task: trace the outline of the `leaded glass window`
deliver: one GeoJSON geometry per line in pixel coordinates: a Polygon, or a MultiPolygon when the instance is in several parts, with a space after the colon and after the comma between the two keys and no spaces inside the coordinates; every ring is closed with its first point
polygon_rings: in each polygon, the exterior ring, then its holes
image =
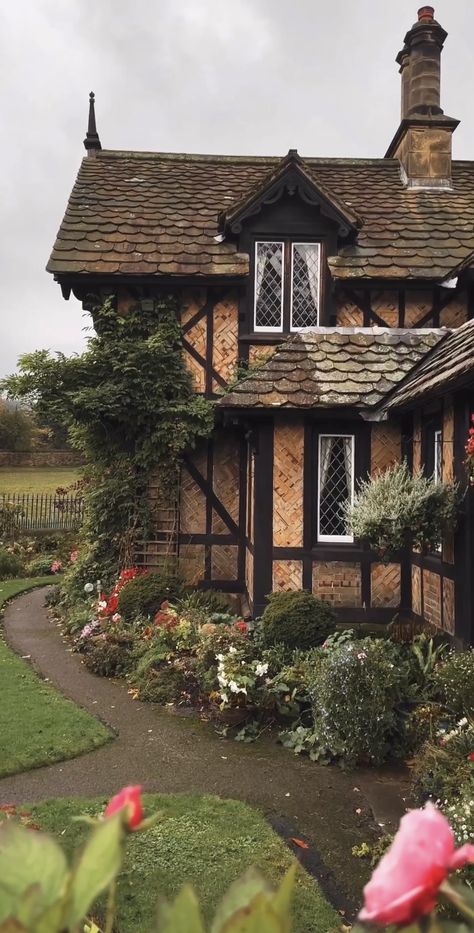
{"type": "Polygon", "coordinates": [[[283,326],[283,243],[275,240],[270,242],[257,242],[255,257],[255,330],[272,330],[281,331],[283,326]]]}
{"type": "Polygon", "coordinates": [[[353,501],[354,487],[354,435],[320,435],[319,440],[318,512],[318,541],[353,542],[353,537],[348,531],[345,513],[347,505],[353,501]]]}
{"type": "Polygon", "coordinates": [[[299,330],[318,326],[320,283],[320,243],[292,243],[292,281],[291,304],[291,330],[299,330]]]}

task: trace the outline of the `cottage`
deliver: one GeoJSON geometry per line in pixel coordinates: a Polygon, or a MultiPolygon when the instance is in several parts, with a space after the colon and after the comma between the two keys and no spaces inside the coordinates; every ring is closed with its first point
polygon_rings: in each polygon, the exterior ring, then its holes
{"type": "Polygon", "coordinates": [[[157,503],[155,533],[141,546],[140,559],[151,567],[167,553],[177,553],[183,573],[202,584],[241,594],[255,614],[260,612],[271,589],[305,588],[331,602],[346,620],[389,620],[398,609],[441,627],[465,642],[473,640],[473,502],[467,490],[458,530],[435,554],[402,553],[397,561],[385,564],[364,543],[353,539],[341,518],[341,507],[352,499],[359,480],[404,458],[414,467],[465,484],[464,449],[474,398],[474,163],[452,160],[452,138],[459,121],[446,115],[440,105],[440,57],[446,35],[430,6],[422,6],[398,56],[402,87],[402,119],[384,158],[354,159],[302,157],[293,149],[283,159],[102,150],[91,96],[84,157],[48,266],[67,299],[72,292],[86,307],[112,293],[121,312],[137,302],[148,306],[160,293],[172,291],[179,298],[184,353],[198,391],[217,400],[214,437],[183,463],[178,503],[157,503]],[[244,366],[248,377],[235,381],[244,366]]]}

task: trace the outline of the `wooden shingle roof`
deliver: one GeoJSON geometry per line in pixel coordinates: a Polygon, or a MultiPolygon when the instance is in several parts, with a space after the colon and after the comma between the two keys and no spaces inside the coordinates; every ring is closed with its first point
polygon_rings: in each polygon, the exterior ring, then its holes
{"type": "Polygon", "coordinates": [[[449,333],[443,340],[439,342],[428,356],[423,359],[391,395],[387,402],[380,406],[388,410],[409,406],[423,398],[438,395],[468,381],[474,381],[474,320],[470,320],[457,329],[449,333]]]}
{"type": "MultiPolygon", "coordinates": [[[[83,160],[47,268],[57,276],[89,274],[139,276],[245,276],[248,272],[248,256],[238,252],[232,239],[218,242],[218,217],[252,194],[281,163],[281,159],[258,157],[203,156],[102,150],[83,160]]],[[[362,225],[353,244],[344,246],[337,255],[328,258],[333,276],[340,279],[367,278],[443,280],[474,252],[474,162],[453,162],[453,190],[422,191],[405,189],[401,179],[399,162],[389,159],[302,159],[304,172],[351,216],[360,218],[362,225]]]]}
{"type": "Polygon", "coordinates": [[[316,331],[296,335],[286,340],[260,368],[229,391],[218,403],[218,407],[228,409],[257,408],[300,409],[342,406],[368,409],[378,404],[382,399],[447,332],[443,330],[403,330],[376,328],[321,328],[316,331]]]}

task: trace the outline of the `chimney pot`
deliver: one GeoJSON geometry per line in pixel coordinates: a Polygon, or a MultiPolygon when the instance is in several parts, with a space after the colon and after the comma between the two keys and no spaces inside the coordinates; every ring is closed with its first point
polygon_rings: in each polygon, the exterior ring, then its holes
{"type": "Polygon", "coordinates": [[[434,22],[434,15],[435,11],[433,7],[429,6],[422,6],[418,11],[418,22],[434,22]]]}

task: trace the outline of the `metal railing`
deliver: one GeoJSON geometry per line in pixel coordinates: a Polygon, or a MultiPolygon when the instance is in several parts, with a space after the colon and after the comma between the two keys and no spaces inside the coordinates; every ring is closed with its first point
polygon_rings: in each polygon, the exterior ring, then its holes
{"type": "Polygon", "coordinates": [[[0,493],[0,524],[3,528],[4,533],[15,532],[16,530],[27,531],[62,530],[77,530],[81,525],[84,514],[84,500],[82,495],[75,494],[39,493],[0,493]]]}

